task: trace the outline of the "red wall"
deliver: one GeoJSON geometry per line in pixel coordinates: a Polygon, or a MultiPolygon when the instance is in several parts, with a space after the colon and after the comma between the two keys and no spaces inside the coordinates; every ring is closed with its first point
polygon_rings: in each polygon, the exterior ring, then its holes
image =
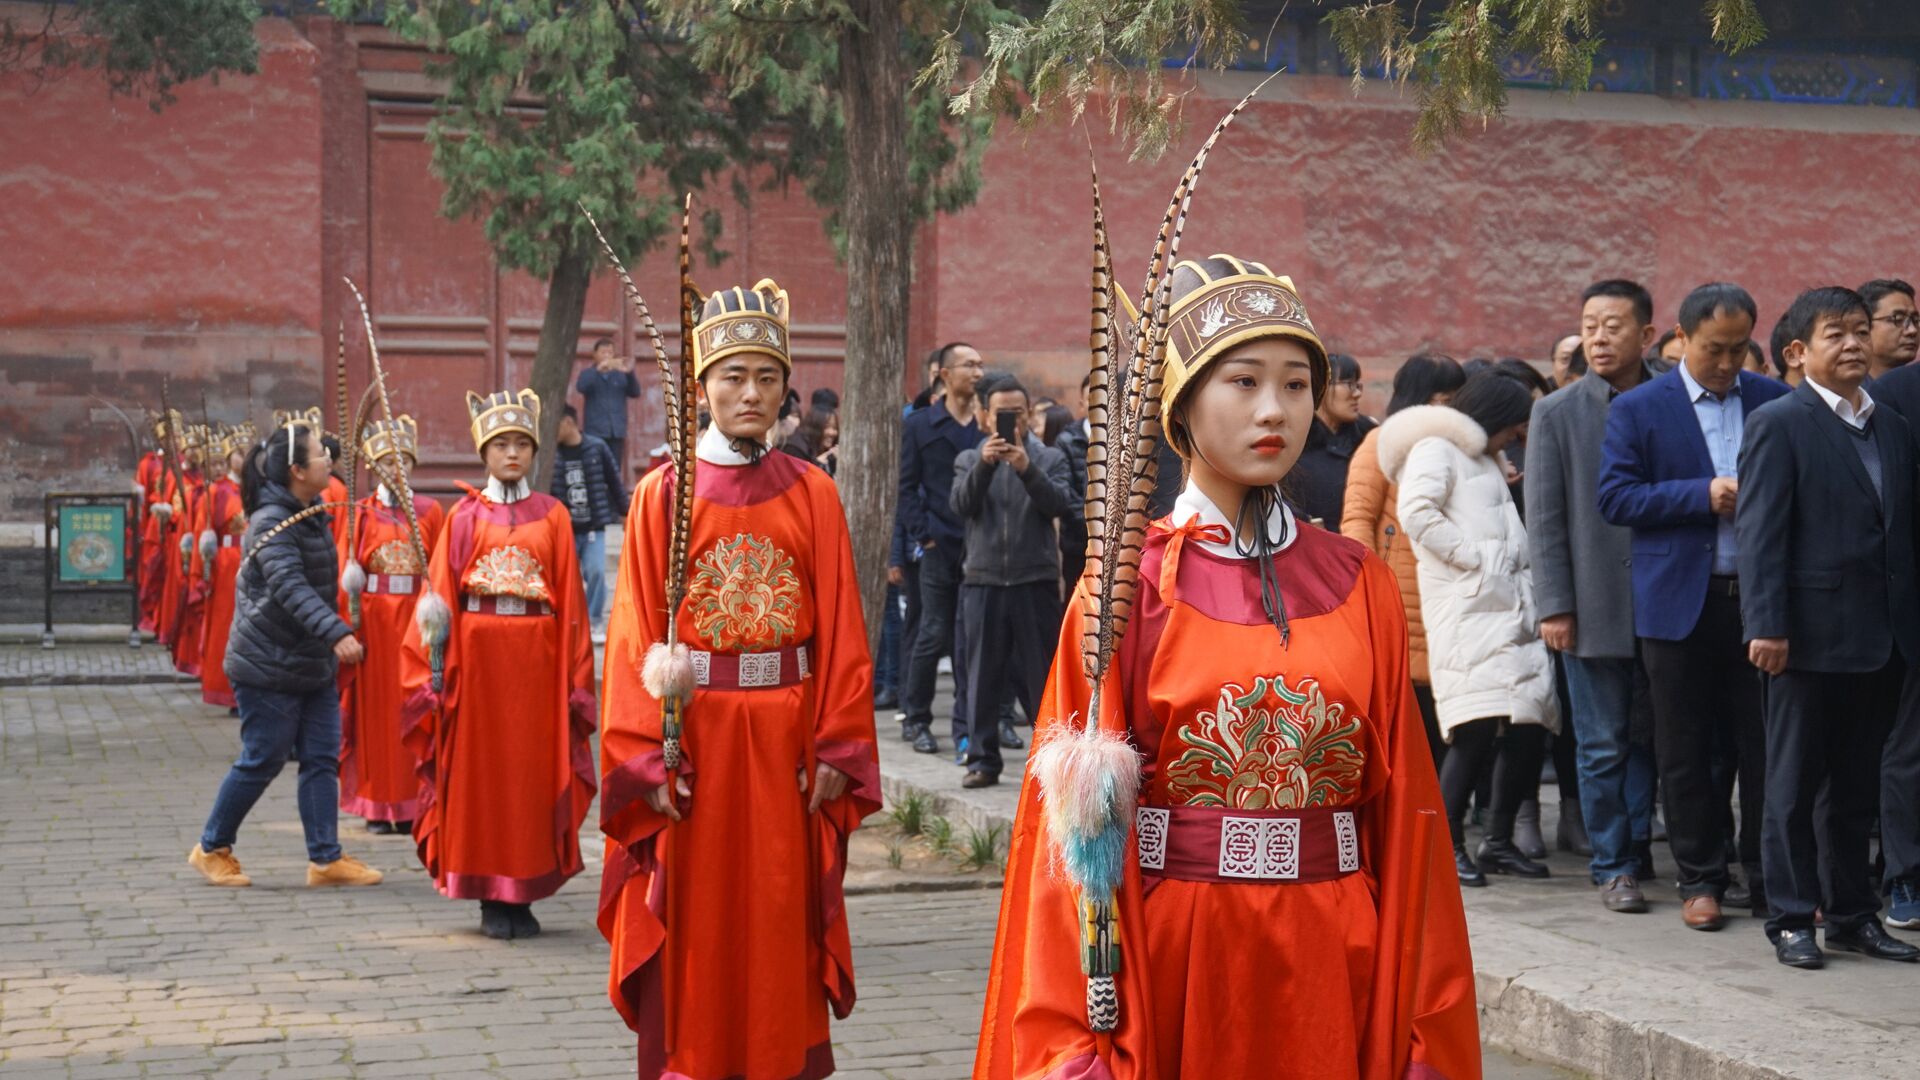
{"type": "MultiPolygon", "coordinates": [[[[1909,195],[1920,183],[1920,120],[1912,110],[1678,101],[1635,95],[1565,97],[1517,91],[1508,117],[1427,157],[1408,148],[1412,106],[1384,87],[1353,96],[1344,78],[1299,76],[1276,79],[1223,137],[1200,180],[1181,250],[1189,258],[1224,251],[1261,260],[1293,278],[1329,347],[1359,356],[1379,407],[1394,366],[1416,350],[1432,346],[1456,355],[1544,357],[1551,342],[1577,326],[1579,290],[1601,277],[1637,277],[1656,295],[1656,321],[1669,326],[1686,291],[1709,280],[1736,280],[1756,295],[1761,340],[1798,290],[1817,285],[1919,275],[1920,226],[1909,195]]],[[[938,337],[968,340],[1055,391],[1077,386],[1083,361],[1092,218],[1084,134],[1058,128],[1004,135],[988,155],[986,184],[976,205],[941,222],[938,337]]],[[[1150,165],[1131,164],[1114,139],[1096,138],[1106,214],[1123,285],[1138,295],[1155,231],[1178,176],[1214,121],[1252,84],[1250,76],[1209,76],[1186,102],[1187,130],[1172,153],[1150,165]]]]}
{"type": "MultiPolygon", "coordinates": [[[[177,405],[195,408],[205,390],[216,421],[330,400],[334,325],[358,320],[337,280],[350,273],[370,292],[401,406],[422,415],[439,485],[472,471],[460,402],[464,391],[524,380],[544,299],[540,284],[492,265],[475,222],[438,219],[439,185],[426,173],[418,104],[430,98],[418,55],[375,30],[314,19],[263,21],[260,75],[182,88],[178,104],[157,115],[81,73],[40,87],[0,77],[0,520],[35,517],[43,490],[118,488],[129,465],[119,424],[90,395],[127,407],[157,405],[162,373],[170,373],[177,405]]],[[[1182,253],[1235,252],[1292,274],[1329,345],[1362,358],[1378,409],[1394,365],[1416,349],[1536,358],[1576,321],[1578,290],[1599,276],[1637,276],[1654,290],[1660,320],[1670,320],[1684,291],[1708,279],[1738,280],[1759,299],[1763,335],[1794,293],[1808,285],[1920,274],[1910,257],[1920,237],[1907,195],[1920,181],[1920,116],[1915,111],[1516,93],[1509,117],[1426,158],[1408,149],[1412,105],[1384,87],[1353,95],[1344,79],[1292,75],[1275,81],[1217,148],[1196,198],[1182,253]]],[[[916,246],[911,368],[934,343],[963,338],[1049,392],[1076,387],[1083,367],[1091,216],[1083,134],[1058,127],[1001,132],[978,204],[921,232],[916,246]]],[[[732,260],[698,272],[706,288],[775,275],[794,296],[800,391],[840,384],[845,285],[815,210],[797,193],[759,193],[746,208],[719,194],[732,260]]],[[[1121,284],[1138,290],[1152,234],[1186,157],[1250,78],[1210,75],[1187,100],[1188,127],[1173,153],[1153,164],[1130,163],[1115,139],[1096,138],[1121,284]]],[[[610,278],[594,289],[580,351],[605,332],[647,349],[610,278]]],[[[634,268],[674,344],[672,257],[661,251],[634,268]]],[[[658,409],[650,395],[636,414],[638,444],[657,438],[658,409]]]]}

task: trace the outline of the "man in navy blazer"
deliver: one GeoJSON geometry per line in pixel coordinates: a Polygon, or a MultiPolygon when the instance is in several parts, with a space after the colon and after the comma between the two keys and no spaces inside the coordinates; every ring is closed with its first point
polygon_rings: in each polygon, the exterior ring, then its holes
{"type": "Polygon", "coordinates": [[[1740,619],[1737,538],[1734,528],[1738,462],[1746,416],[1788,391],[1784,384],[1742,370],[1757,313],[1751,296],[1737,285],[1714,283],[1693,290],[1680,307],[1677,337],[1685,352],[1675,369],[1618,397],[1608,414],[1597,492],[1598,508],[1609,523],[1630,528],[1634,619],[1654,711],[1654,746],[1687,927],[1717,931],[1730,878],[1727,859],[1730,792],[1714,768],[1718,746],[1735,750],[1742,814],[1739,851],[1756,905],[1762,904],[1760,849],[1765,750],[1760,674],[1749,663],[1740,619]]]}
{"type": "Polygon", "coordinates": [[[1862,385],[1868,371],[1869,308],[1853,290],[1829,287],[1802,293],[1786,314],[1787,349],[1805,369],[1803,385],[1748,417],[1739,467],[1740,492],[1736,518],[1742,615],[1751,659],[1767,675],[1767,782],[1762,845],[1770,917],[1766,926],[1781,964],[1819,968],[1825,960],[1813,933],[1816,908],[1824,915],[1826,947],[1892,960],[1920,961],[1920,948],[1891,937],[1879,921],[1880,898],[1867,866],[1883,745],[1897,710],[1912,710],[1914,681],[1906,678],[1920,663],[1920,574],[1914,501],[1919,453],[1909,424],[1891,409],[1880,409],[1862,385]],[[1824,788],[1826,813],[1814,813],[1824,788]]]}

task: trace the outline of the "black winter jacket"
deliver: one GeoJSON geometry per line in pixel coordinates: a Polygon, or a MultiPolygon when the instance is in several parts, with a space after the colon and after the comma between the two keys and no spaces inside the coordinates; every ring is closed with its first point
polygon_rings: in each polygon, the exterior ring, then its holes
{"type": "Polygon", "coordinates": [[[316,514],[295,524],[261,545],[261,537],[304,507],[287,488],[267,482],[262,488],[241,549],[251,555],[244,559],[237,581],[233,622],[223,669],[232,684],[301,695],[329,687],[337,669],[332,645],[352,632],[337,612],[338,578],[337,556],[327,514],[316,514]]]}
{"type": "Polygon", "coordinates": [[[575,533],[582,533],[604,529],[624,516],[629,498],[621,480],[620,467],[607,443],[598,436],[583,434],[580,443],[574,446],[557,445],[550,493],[568,507],[575,533]]]}

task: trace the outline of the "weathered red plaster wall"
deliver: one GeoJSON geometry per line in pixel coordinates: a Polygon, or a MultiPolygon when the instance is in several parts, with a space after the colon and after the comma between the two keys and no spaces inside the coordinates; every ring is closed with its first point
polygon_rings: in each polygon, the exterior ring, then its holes
{"type": "Polygon", "coordinates": [[[196,415],[206,392],[215,421],[239,419],[251,390],[258,411],[317,394],[315,337],[319,316],[320,105],[312,47],[284,20],[262,22],[259,76],[183,87],[177,104],[156,116],[140,101],[109,98],[100,80],[79,73],[34,88],[21,76],[0,79],[0,333],[0,518],[35,518],[44,489],[116,490],[124,486],[128,451],[117,418],[95,423],[96,393],[131,411],[158,403],[163,376],[170,379],[174,405],[196,415]]]}
{"type": "MultiPolygon", "coordinates": [[[[1189,258],[1230,250],[1292,275],[1329,346],[1361,357],[1368,379],[1383,383],[1413,351],[1434,346],[1455,355],[1544,357],[1550,342],[1577,325],[1579,290],[1598,277],[1634,276],[1655,292],[1657,321],[1670,324],[1686,291],[1709,280],[1736,280],[1754,293],[1761,311],[1760,341],[1798,290],[1814,285],[1920,275],[1920,227],[1910,194],[1920,186],[1920,115],[1911,110],[1754,104],[1515,92],[1510,116],[1425,158],[1409,149],[1411,105],[1384,88],[1354,96],[1343,78],[1303,76],[1276,79],[1221,140],[1201,180],[1181,250],[1189,258]]],[[[978,204],[940,223],[941,279],[936,337],[966,339],[1053,391],[1077,386],[1084,362],[1091,209],[1084,134],[1059,127],[1001,137],[987,158],[988,180],[978,204]]],[[[1131,164],[1114,140],[1096,137],[1104,200],[1123,286],[1139,291],[1153,236],[1178,176],[1212,124],[1252,82],[1234,74],[1207,78],[1187,103],[1188,129],[1173,152],[1154,164],[1131,164]]],[[[1370,405],[1384,406],[1383,386],[1375,386],[1370,405]]]]}

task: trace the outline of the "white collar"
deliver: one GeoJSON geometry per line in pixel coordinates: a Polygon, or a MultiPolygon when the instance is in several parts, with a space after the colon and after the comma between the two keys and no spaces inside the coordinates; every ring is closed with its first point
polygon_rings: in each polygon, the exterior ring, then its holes
{"type": "MultiPolygon", "coordinates": [[[[742,466],[753,464],[733,444],[733,440],[723,433],[716,423],[710,422],[696,444],[696,457],[698,461],[719,466],[742,466]]],[[[772,445],[769,441],[765,453],[772,453],[772,445]]]]}
{"type": "Polygon", "coordinates": [[[1856,410],[1854,403],[1841,398],[1838,394],[1827,388],[1809,375],[1804,379],[1840,419],[1856,429],[1863,429],[1877,407],[1863,386],[1856,392],[1861,403],[1856,410]]]}
{"type": "Polygon", "coordinates": [[[1704,397],[1709,397],[1718,402],[1740,395],[1740,381],[1737,375],[1733,385],[1726,395],[1716,396],[1693,377],[1683,361],[1676,365],[1686,391],[1689,402],[1697,403],[1704,397]]]}
{"type": "Polygon", "coordinates": [[[524,476],[510,488],[505,485],[496,477],[489,476],[484,491],[488,500],[498,504],[513,504],[530,496],[530,485],[524,476]]]}
{"type": "Polygon", "coordinates": [[[243,481],[240,475],[230,471],[227,478],[236,485],[240,485],[243,481]]]}
{"type": "Polygon", "coordinates": [[[382,482],[376,486],[376,495],[379,502],[385,506],[392,507],[397,505],[397,500],[393,492],[382,482]]]}
{"type": "MultiPolygon", "coordinates": [[[[1189,481],[1176,501],[1171,517],[1174,526],[1182,526],[1197,516],[1200,526],[1216,526],[1225,529],[1230,539],[1223,544],[1197,538],[1191,540],[1210,553],[1226,558],[1252,558],[1239,552],[1231,538],[1234,533],[1234,522],[1196,485],[1189,481]]],[[[1291,546],[1298,534],[1298,527],[1291,509],[1281,500],[1269,516],[1267,527],[1268,535],[1281,535],[1285,538],[1278,549],[1283,550],[1291,546]]]]}

